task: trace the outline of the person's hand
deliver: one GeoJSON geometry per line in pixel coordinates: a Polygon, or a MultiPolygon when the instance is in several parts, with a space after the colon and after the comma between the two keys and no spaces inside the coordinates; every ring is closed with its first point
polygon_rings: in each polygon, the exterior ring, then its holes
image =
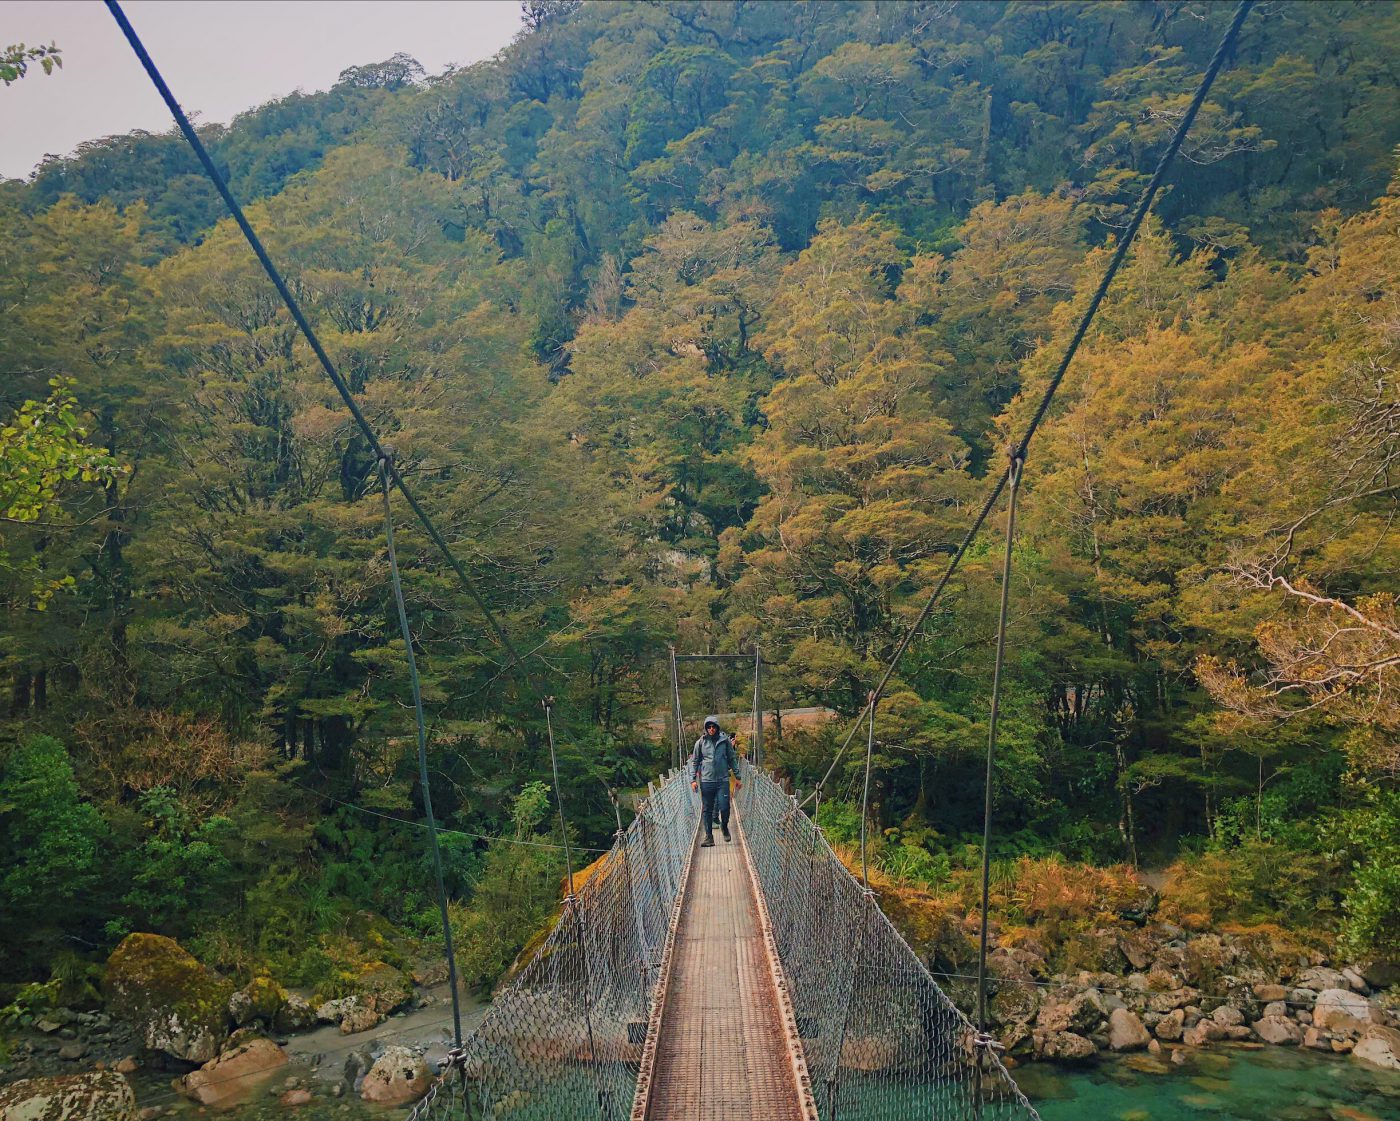
{"type": "Polygon", "coordinates": [[[742,788],[742,781],[736,778],[735,782],[735,786],[736,790],[742,788]]]}
{"type": "Polygon", "coordinates": [[[694,791],[698,791],[698,782],[694,780],[691,784],[691,789],[694,791]]]}

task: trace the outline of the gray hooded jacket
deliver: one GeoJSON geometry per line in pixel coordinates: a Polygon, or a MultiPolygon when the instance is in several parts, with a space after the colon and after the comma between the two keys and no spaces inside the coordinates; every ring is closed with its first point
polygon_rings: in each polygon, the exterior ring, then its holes
{"type": "MultiPolygon", "coordinates": [[[[703,734],[695,743],[690,760],[693,780],[703,783],[726,782],[731,771],[738,776],[738,766],[733,744],[728,734],[722,730],[713,738],[703,734]]],[[[706,718],[706,724],[719,723],[715,714],[706,718]]]]}

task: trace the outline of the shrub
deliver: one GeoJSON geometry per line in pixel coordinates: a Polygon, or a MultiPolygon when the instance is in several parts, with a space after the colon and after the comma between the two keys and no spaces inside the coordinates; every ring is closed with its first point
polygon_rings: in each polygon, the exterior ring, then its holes
{"type": "Polygon", "coordinates": [[[106,828],[96,808],[83,800],[65,747],[53,737],[37,736],[23,743],[0,765],[0,916],[0,941],[11,966],[21,965],[31,943],[43,941],[43,932],[59,924],[72,934],[92,911],[91,899],[99,878],[98,848],[106,828]]]}
{"type": "Polygon", "coordinates": [[[1381,793],[1373,790],[1368,793],[1366,804],[1345,814],[1339,830],[1353,857],[1353,879],[1343,898],[1342,944],[1348,952],[1358,956],[1400,957],[1400,792],[1381,793]]]}
{"type": "Polygon", "coordinates": [[[1250,840],[1233,849],[1212,849],[1193,859],[1178,861],[1169,868],[1161,896],[1160,915],[1187,927],[1195,929],[1227,922],[1245,924],[1276,922],[1288,927],[1310,929],[1328,921],[1334,912],[1339,879],[1335,865],[1325,855],[1303,852],[1274,842],[1250,840]]]}

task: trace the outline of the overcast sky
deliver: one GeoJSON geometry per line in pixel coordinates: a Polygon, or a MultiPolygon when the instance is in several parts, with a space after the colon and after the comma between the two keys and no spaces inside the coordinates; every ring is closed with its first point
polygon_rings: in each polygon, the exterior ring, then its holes
{"type": "MultiPolygon", "coordinates": [[[[401,50],[414,56],[432,73],[492,56],[509,41],[522,22],[517,0],[124,0],[125,12],[186,111],[197,111],[201,122],[227,122],[237,113],[299,89],[309,92],[328,88],[346,67],[380,61],[401,50]]],[[[69,154],[80,142],[138,129],[161,133],[173,126],[171,118],[101,0],[0,0],[0,44],[59,45],[64,68],[47,77],[35,66],[24,79],[0,90],[0,177],[26,177],[46,153],[69,154]]]]}

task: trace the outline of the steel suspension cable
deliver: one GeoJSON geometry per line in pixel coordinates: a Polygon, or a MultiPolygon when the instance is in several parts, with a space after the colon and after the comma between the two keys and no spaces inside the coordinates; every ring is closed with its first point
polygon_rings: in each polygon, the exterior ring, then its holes
{"type": "Polygon", "coordinates": [[[997,738],[1001,685],[1003,676],[1016,517],[1023,465],[1020,460],[1013,460],[1007,472],[1010,482],[1007,525],[1002,574],[993,681],[990,702],[988,740],[984,789],[984,820],[982,854],[981,915],[978,967],[978,1033],[985,1038],[987,1026],[986,974],[988,948],[990,862],[990,843],[994,781],[994,761],[997,738]]]}
{"type": "MultiPolygon", "coordinates": [[[[1142,195],[1100,281],[1084,311],[1024,433],[1011,452],[1010,460],[1024,465],[1031,441],[1044,419],[1091,324],[1096,315],[1141,226],[1214,81],[1234,47],[1241,28],[1255,0],[1241,0],[1187,108],[1142,195]]],[[[913,639],[919,633],[1007,485],[1009,472],[1002,472],[919,613],[900,640],[871,696],[878,702],[913,639]]],[[[834,772],[867,712],[861,709],[816,788],[820,789],[834,772]]],[[[816,790],[802,803],[812,800],[816,790]]]]}
{"type": "Polygon", "coordinates": [[[455,1045],[460,1049],[463,1042],[456,962],[440,847],[431,796],[426,747],[426,730],[419,677],[397,559],[390,495],[391,464],[385,457],[379,461],[387,546],[392,588],[407,659],[416,724],[419,777],[430,846],[451,991],[455,1045]]]}
{"type": "MultiPolygon", "coordinates": [[[[415,497],[355,399],[349,387],[324,348],[302,310],[191,123],[117,0],[104,0],[107,7],[205,170],[272,284],[379,462],[387,465],[390,478],[483,617],[494,636],[508,657],[508,666],[538,697],[545,694],[482,594],[430,516],[415,497]]],[[[556,781],[556,800],[563,798],[556,781]]]]}
{"type": "Polygon", "coordinates": [[[567,883],[567,894],[564,904],[564,915],[573,914],[579,951],[583,992],[583,1006],[589,1058],[594,1070],[596,1089],[601,1121],[611,1121],[611,1112],[608,1095],[597,1069],[599,1062],[593,1025],[591,972],[589,965],[589,949],[583,911],[575,890],[574,871],[567,819],[560,784],[556,747],[552,724],[553,697],[545,697],[543,703],[552,770],[555,784],[556,803],[565,852],[567,883]]]}
{"type": "MultiPolygon", "coordinates": [[[[282,275],[270,257],[212,158],[122,9],[118,0],[104,0],[108,9],[174,118],[180,131],[193,150],[290,314],[379,462],[387,460],[386,450],[354,397],[353,393],[324,348],[282,275]]],[[[513,665],[522,664],[518,652],[481,593],[431,518],[417,500],[398,469],[390,463],[390,477],[433,542],[474,602],[513,665]]]]}
{"type": "Polygon", "coordinates": [[[867,707],[869,715],[868,734],[861,813],[860,853],[861,859],[862,883],[865,889],[869,890],[867,847],[867,834],[875,723],[876,701],[872,694],[867,707]]]}

